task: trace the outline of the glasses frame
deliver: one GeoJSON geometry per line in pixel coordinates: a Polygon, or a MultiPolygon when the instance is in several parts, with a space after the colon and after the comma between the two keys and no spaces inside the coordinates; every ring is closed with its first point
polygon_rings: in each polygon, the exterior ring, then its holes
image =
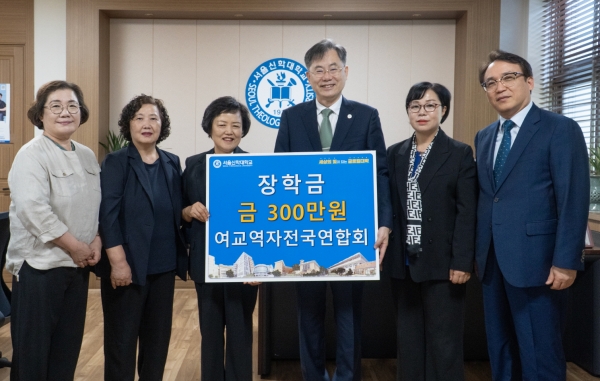
{"type": "Polygon", "coordinates": [[[503,86],[510,88],[515,85],[511,83],[512,81],[508,84],[504,82],[504,78],[509,75],[515,75],[515,80],[520,76],[524,76],[524,74],[519,72],[507,72],[509,73],[504,73],[501,77],[501,78],[494,80],[495,79],[490,79],[486,81],[481,83],[481,85],[484,90],[484,91],[488,92],[488,87],[487,83],[491,81],[493,81],[496,87],[498,82],[501,82],[503,86]]]}
{"type": "Polygon", "coordinates": [[[70,115],[74,115],[78,114],[81,108],[81,105],[73,103],[71,103],[66,106],[62,104],[56,103],[43,107],[49,109],[52,114],[56,115],[60,115],[65,109],[65,107],[70,115]],[[52,106],[53,108],[55,106],[60,106],[61,108],[60,112],[57,113],[52,110],[52,106]],[[77,111],[72,113],[69,109],[70,106],[75,106],[77,107],[77,111]]]}
{"type": "Polygon", "coordinates": [[[435,103],[427,103],[422,105],[417,103],[413,104],[409,104],[408,108],[406,109],[411,113],[416,114],[420,112],[422,108],[426,113],[431,113],[435,112],[438,107],[442,106],[441,104],[435,103]],[[433,110],[429,111],[425,108],[432,105],[434,106],[433,110]],[[413,111],[411,108],[415,106],[419,106],[419,109],[413,111]]]}
{"type": "Polygon", "coordinates": [[[315,72],[311,71],[308,72],[315,77],[317,79],[319,79],[323,77],[327,73],[329,73],[332,77],[336,77],[341,74],[341,73],[344,69],[346,67],[345,65],[340,68],[341,67],[337,67],[329,69],[322,69],[325,71],[321,74],[319,74],[315,72]],[[331,70],[335,70],[336,71],[335,73],[331,73],[331,70]]]}

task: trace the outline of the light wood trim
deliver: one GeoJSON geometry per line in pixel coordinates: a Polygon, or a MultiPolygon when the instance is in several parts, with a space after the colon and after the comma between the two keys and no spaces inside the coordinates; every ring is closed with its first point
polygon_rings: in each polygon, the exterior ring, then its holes
{"type": "Polygon", "coordinates": [[[491,50],[499,48],[500,0],[435,0],[424,2],[420,0],[380,0],[366,2],[362,0],[333,0],[326,3],[314,0],[301,1],[285,0],[277,2],[277,6],[263,0],[226,0],[222,1],[152,0],[67,0],[67,79],[81,85],[91,112],[90,120],[76,134],[75,139],[88,146],[98,155],[98,136],[104,136],[108,130],[109,41],[107,28],[109,17],[166,19],[171,18],[236,19],[323,19],[323,14],[332,14],[327,20],[352,19],[414,19],[415,12],[422,15],[417,19],[440,18],[453,18],[457,20],[455,71],[454,137],[471,145],[476,132],[494,120],[496,116],[477,82],[477,69],[491,50]],[[236,18],[234,14],[244,14],[243,18],[236,18]]]}
{"type": "MultiPolygon", "coordinates": [[[[0,0],[0,55],[9,56],[12,68],[10,69],[11,97],[11,142],[7,144],[3,144],[0,162],[0,211],[7,211],[10,203],[10,193],[1,189],[7,188],[7,174],[15,155],[24,143],[32,139],[34,134],[32,126],[26,116],[27,109],[34,98],[34,51],[33,47],[34,33],[34,23],[33,0],[0,0]]],[[[0,82],[6,81],[4,77],[0,82]]]]}
{"type": "Polygon", "coordinates": [[[17,109],[12,109],[11,119],[13,122],[11,126],[11,141],[16,142],[13,150],[15,154],[23,143],[33,138],[33,128],[26,117],[26,112],[34,97],[34,83],[33,36],[34,32],[33,7],[33,0],[0,0],[0,47],[19,51],[13,63],[24,70],[20,73],[15,72],[18,78],[12,78],[19,83],[22,88],[13,90],[13,104],[21,103],[17,109]]]}

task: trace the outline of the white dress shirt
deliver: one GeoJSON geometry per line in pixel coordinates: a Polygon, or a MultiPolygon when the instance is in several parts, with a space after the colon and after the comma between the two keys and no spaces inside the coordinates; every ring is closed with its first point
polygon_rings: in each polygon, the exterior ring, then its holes
{"type": "MultiPolygon", "coordinates": [[[[510,119],[515,125],[512,128],[510,132],[511,136],[511,148],[525,119],[533,104],[531,100],[529,104],[510,119]]],[[[506,119],[500,116],[499,119],[500,122],[497,133],[494,151],[494,158],[493,165],[495,165],[497,153],[501,144],[504,133],[502,127],[501,127],[506,120],[506,119]]]]}
{"type": "Polygon", "coordinates": [[[341,107],[342,99],[341,95],[336,102],[329,107],[325,107],[316,100],[317,116],[319,130],[323,119],[323,115],[321,113],[325,108],[329,108],[332,112],[329,116],[330,121],[332,129],[332,137],[335,133],[335,130],[339,115],[341,107]]]}

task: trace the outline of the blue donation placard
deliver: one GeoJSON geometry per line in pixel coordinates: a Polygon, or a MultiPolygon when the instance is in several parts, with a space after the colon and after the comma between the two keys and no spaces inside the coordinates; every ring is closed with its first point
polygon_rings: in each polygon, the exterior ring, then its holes
{"type": "Polygon", "coordinates": [[[271,154],[207,155],[207,207],[211,215],[206,225],[206,282],[218,282],[346,280],[379,280],[379,254],[374,248],[377,233],[376,166],[375,151],[271,154]]]}

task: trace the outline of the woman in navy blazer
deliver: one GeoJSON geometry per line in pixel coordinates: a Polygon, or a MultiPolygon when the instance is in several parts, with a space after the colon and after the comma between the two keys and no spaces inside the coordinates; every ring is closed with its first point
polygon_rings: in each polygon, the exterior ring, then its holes
{"type": "Polygon", "coordinates": [[[463,340],[465,285],[473,269],[477,194],[476,170],[471,147],[450,138],[439,127],[449,114],[451,94],[443,85],[421,82],[411,88],[406,100],[406,110],[414,133],[412,137],[389,148],[387,154],[393,210],[393,231],[384,261],[384,271],[390,275],[397,315],[397,380],[418,381],[464,381],[463,340]]]}
{"type": "Polygon", "coordinates": [[[104,316],[105,381],[133,381],[135,376],[136,354],[139,339],[138,371],[139,378],[146,381],[162,379],[170,340],[175,274],[185,281],[187,268],[187,254],[183,234],[180,229],[182,204],[181,169],[178,157],[157,148],[157,144],[167,138],[170,132],[170,120],[161,100],[143,94],[132,99],[123,109],[119,122],[121,134],[130,142],[128,146],[107,156],[102,165],[101,178],[102,200],[100,208],[100,231],[106,253],[97,266],[97,275],[101,277],[101,293],[104,316]]]}
{"type": "MultiPolygon", "coordinates": [[[[190,249],[190,277],[194,280],[198,297],[200,328],[202,338],[201,351],[201,381],[252,381],[252,317],[257,297],[257,283],[246,284],[236,283],[205,283],[205,224],[210,215],[206,207],[206,154],[231,154],[246,153],[238,147],[242,138],[249,132],[250,120],[248,109],[232,97],[221,97],[212,102],[205,111],[201,125],[203,129],[214,142],[214,148],[208,151],[188,158],[183,176],[184,200],[185,207],[181,213],[188,226],[190,249]],[[225,350],[224,332],[227,329],[225,350]]],[[[237,192],[237,189],[224,189],[225,192],[237,192]]]]}

